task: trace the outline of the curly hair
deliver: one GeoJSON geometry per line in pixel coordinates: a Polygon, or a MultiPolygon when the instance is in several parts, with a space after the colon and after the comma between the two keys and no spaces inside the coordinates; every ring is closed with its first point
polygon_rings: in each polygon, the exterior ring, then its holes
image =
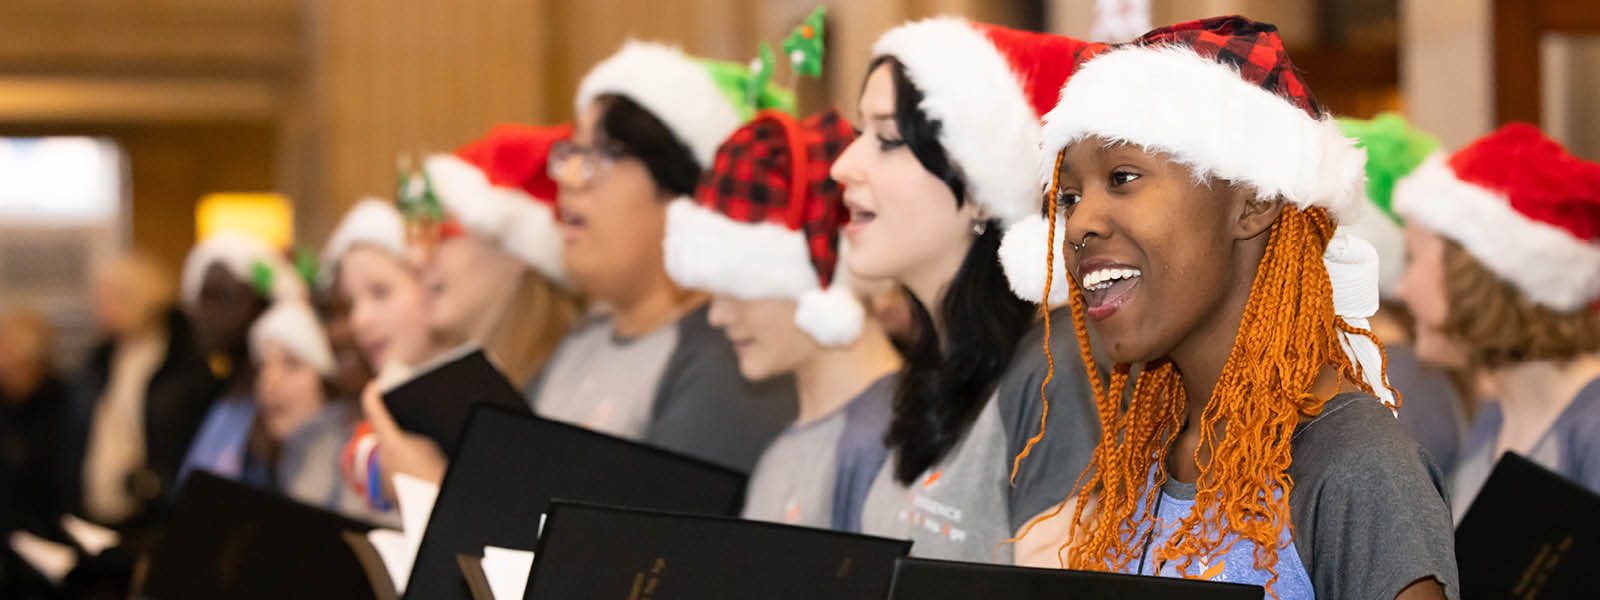
{"type": "Polygon", "coordinates": [[[1564,360],[1600,351],[1600,312],[1589,310],[1559,312],[1536,303],[1511,285],[1491,272],[1459,245],[1446,239],[1444,253],[1444,285],[1449,308],[1443,328],[1445,334],[1465,346],[1469,368],[1494,368],[1521,362],[1543,360],[1564,360]]]}

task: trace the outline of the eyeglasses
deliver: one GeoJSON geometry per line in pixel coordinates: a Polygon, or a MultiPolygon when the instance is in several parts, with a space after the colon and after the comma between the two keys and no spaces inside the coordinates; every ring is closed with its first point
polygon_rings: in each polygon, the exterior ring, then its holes
{"type": "Polygon", "coordinates": [[[562,187],[574,190],[581,190],[593,185],[608,174],[617,160],[625,155],[623,147],[619,144],[613,142],[605,143],[599,146],[582,146],[570,140],[557,141],[552,147],[547,164],[549,175],[562,187]]]}

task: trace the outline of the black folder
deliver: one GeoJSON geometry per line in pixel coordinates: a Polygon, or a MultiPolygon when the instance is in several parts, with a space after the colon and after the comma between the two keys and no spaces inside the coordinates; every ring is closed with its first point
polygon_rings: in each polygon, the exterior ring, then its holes
{"type": "Polygon", "coordinates": [[[473,411],[443,482],[406,589],[407,599],[470,598],[456,558],[461,554],[480,555],[485,545],[532,551],[538,539],[539,520],[554,497],[649,508],[723,515],[737,514],[747,479],[740,473],[697,459],[573,426],[488,405],[477,405],[473,411]]]}
{"type": "Polygon", "coordinates": [[[1004,598],[1008,600],[1055,600],[1063,598],[1127,599],[1154,600],[1172,599],[1215,600],[1262,600],[1266,591],[1259,586],[1096,572],[1028,568],[907,558],[897,561],[889,600],[964,600],[974,598],[1004,598]]]}
{"type": "Polygon", "coordinates": [[[180,493],[164,534],[151,556],[141,597],[165,600],[200,598],[282,599],[350,599],[373,598],[373,592],[353,552],[340,536],[343,531],[367,532],[370,525],[197,470],[189,475],[180,493]]]}
{"type": "Polygon", "coordinates": [[[1593,598],[1600,585],[1600,496],[1515,453],[1504,454],[1456,529],[1456,552],[1463,599],[1470,600],[1481,598],[1593,598]]]}
{"type": "Polygon", "coordinates": [[[399,427],[407,431],[422,435],[434,441],[448,455],[454,453],[463,427],[474,405],[484,403],[526,413],[530,411],[523,396],[488,359],[481,350],[474,349],[456,357],[446,359],[425,368],[410,379],[382,394],[384,403],[399,427]]]}
{"type": "Polygon", "coordinates": [[[540,539],[524,598],[530,600],[584,600],[600,598],[651,600],[697,600],[715,598],[760,598],[764,600],[881,600],[889,588],[894,560],[907,554],[911,542],[795,526],[735,519],[557,501],[552,502],[544,534],[540,539]]]}

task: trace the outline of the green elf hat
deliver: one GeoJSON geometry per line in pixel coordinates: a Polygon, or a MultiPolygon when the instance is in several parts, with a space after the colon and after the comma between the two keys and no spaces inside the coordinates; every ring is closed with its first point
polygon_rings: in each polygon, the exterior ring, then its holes
{"type": "Polygon", "coordinates": [[[1423,163],[1428,156],[1438,149],[1439,143],[1434,137],[1409,125],[1402,117],[1392,113],[1383,113],[1370,120],[1339,118],[1337,123],[1342,133],[1355,141],[1366,153],[1366,203],[1340,225],[1340,230],[1367,240],[1378,250],[1380,268],[1379,285],[1382,296],[1391,298],[1405,265],[1403,233],[1400,227],[1401,223],[1392,206],[1393,191],[1396,183],[1423,163]]]}
{"type": "Polygon", "coordinates": [[[759,110],[773,109],[794,113],[796,100],[792,92],[770,83],[770,68],[753,70],[747,65],[692,57],[675,47],[652,42],[628,41],[618,51],[592,68],[579,85],[574,105],[580,111],[602,94],[624,96],[637,103],[663,122],[691,151],[702,168],[709,167],[717,149],[724,139],[759,110]]]}

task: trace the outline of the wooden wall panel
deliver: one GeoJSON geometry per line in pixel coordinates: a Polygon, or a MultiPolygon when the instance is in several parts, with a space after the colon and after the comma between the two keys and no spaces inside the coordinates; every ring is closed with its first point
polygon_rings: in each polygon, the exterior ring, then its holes
{"type": "Polygon", "coordinates": [[[534,122],[545,113],[547,35],[561,30],[546,23],[543,0],[471,0],[407,2],[384,0],[347,0],[324,2],[307,0],[312,63],[308,137],[308,197],[300,199],[299,227],[313,237],[327,232],[345,208],[364,195],[392,196],[398,154],[449,150],[503,121],[534,122]]]}

